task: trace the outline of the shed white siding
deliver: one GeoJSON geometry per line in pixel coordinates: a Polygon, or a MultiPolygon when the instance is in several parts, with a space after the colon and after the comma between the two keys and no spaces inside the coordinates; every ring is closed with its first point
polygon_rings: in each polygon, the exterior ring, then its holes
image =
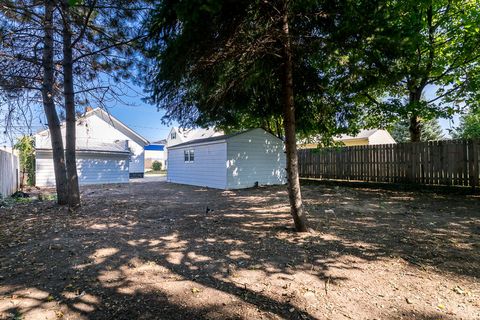
{"type": "MultiPolygon", "coordinates": [[[[116,183],[129,183],[129,165],[128,154],[105,153],[79,152],[77,155],[77,170],[79,177],[79,185],[101,184],[116,183]]],[[[36,156],[36,186],[55,186],[55,178],[51,151],[37,151],[36,156]]]]}
{"type": "Polygon", "coordinates": [[[227,188],[226,176],[227,146],[225,141],[215,142],[217,143],[191,145],[184,147],[174,148],[168,149],[168,156],[169,166],[167,172],[167,181],[177,183],[201,186],[223,189],[227,188]],[[194,150],[194,162],[184,162],[184,150],[194,150]]]}
{"type": "Polygon", "coordinates": [[[167,181],[178,183],[224,189],[235,189],[252,187],[256,184],[265,185],[284,184],[286,180],[284,146],[281,140],[261,129],[254,129],[242,133],[217,138],[213,140],[204,139],[197,142],[193,141],[185,145],[180,145],[169,148],[168,152],[169,166],[167,173],[167,181]],[[193,150],[195,157],[193,162],[185,161],[185,151],[193,150]]]}
{"type": "Polygon", "coordinates": [[[255,129],[248,132],[229,138],[227,144],[227,189],[246,188],[254,186],[256,182],[261,185],[274,185],[286,183],[286,161],[283,142],[279,139],[267,132],[261,129],[255,129]]]}

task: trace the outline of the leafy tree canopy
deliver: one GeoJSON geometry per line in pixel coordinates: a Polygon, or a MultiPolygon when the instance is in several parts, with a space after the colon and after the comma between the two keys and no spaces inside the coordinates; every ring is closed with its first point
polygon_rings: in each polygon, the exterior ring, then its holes
{"type": "MultiPolygon", "coordinates": [[[[477,105],[480,80],[479,60],[480,54],[480,29],[477,24],[480,19],[480,2],[476,0],[424,0],[414,0],[384,2],[389,14],[385,28],[392,28],[393,32],[387,38],[396,42],[394,51],[390,46],[383,48],[375,45],[373,50],[368,50],[375,39],[381,37],[381,33],[375,34],[370,41],[362,42],[362,46],[348,53],[348,57],[357,69],[359,76],[367,78],[372,74],[367,66],[375,67],[379,73],[383,73],[382,82],[379,86],[365,90],[370,106],[377,111],[366,113],[365,121],[375,123],[380,120],[388,122],[399,117],[410,121],[411,139],[420,139],[421,122],[441,116],[448,117],[457,112],[462,101],[477,105]],[[422,96],[428,86],[436,92],[433,98],[423,100],[422,96]],[[383,60],[389,54],[393,59],[383,60]]],[[[376,24],[375,28],[384,29],[381,25],[376,24]]]]}

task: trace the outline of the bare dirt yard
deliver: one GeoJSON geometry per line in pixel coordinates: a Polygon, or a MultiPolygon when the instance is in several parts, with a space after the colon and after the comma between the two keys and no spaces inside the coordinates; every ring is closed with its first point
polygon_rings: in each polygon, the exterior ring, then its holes
{"type": "Polygon", "coordinates": [[[31,202],[0,210],[0,319],[433,319],[480,319],[480,198],[476,196],[339,187],[309,184],[302,187],[313,233],[297,234],[292,230],[286,190],[284,186],[235,191],[221,191],[156,181],[84,188],[82,192],[84,204],[77,212],[71,213],[51,201],[31,202]]]}

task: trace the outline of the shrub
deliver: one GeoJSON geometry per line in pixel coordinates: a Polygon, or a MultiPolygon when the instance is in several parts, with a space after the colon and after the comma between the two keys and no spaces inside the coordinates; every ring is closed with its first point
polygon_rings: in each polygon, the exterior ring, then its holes
{"type": "Polygon", "coordinates": [[[152,164],[152,168],[154,171],[158,171],[162,170],[162,166],[161,162],[157,161],[154,161],[152,164]]]}
{"type": "Polygon", "coordinates": [[[22,136],[13,147],[19,151],[19,157],[22,175],[21,180],[22,187],[26,178],[27,182],[27,185],[31,186],[35,185],[35,152],[34,141],[33,137],[29,136],[22,136]]]}

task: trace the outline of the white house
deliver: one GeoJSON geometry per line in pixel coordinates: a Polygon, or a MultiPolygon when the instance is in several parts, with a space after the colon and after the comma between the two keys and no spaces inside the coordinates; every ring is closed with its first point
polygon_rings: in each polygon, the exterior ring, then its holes
{"type": "MultiPolygon", "coordinates": [[[[388,131],[381,129],[364,129],[360,131],[354,136],[345,134],[334,137],[333,140],[336,142],[341,142],[345,146],[377,145],[384,144],[395,144],[396,142],[393,138],[388,131]]],[[[304,149],[313,148],[317,148],[317,143],[315,142],[320,140],[320,137],[314,137],[308,141],[304,141],[299,143],[299,147],[304,149]]]]}
{"type": "Polygon", "coordinates": [[[364,145],[370,145],[391,144],[395,144],[396,142],[387,130],[379,129],[371,129],[367,130],[360,130],[358,134],[354,136],[344,134],[334,138],[334,141],[339,141],[347,146],[364,145]]]}
{"type": "Polygon", "coordinates": [[[285,168],[286,164],[283,141],[262,129],[252,129],[244,132],[195,140],[169,147],[168,151],[169,167],[167,174],[167,181],[177,183],[223,189],[235,189],[252,187],[256,185],[273,185],[286,183],[286,173],[285,168]]]}
{"type": "MultiPolygon", "coordinates": [[[[129,177],[144,177],[144,148],[148,143],[148,141],[102,109],[90,109],[84,115],[78,118],[76,128],[77,165],[80,184],[113,183],[121,183],[128,182],[129,177]]],[[[49,186],[55,184],[52,156],[50,134],[47,129],[36,134],[35,138],[36,154],[36,182],[38,186],[49,186]]],[[[63,138],[65,139],[65,126],[63,123],[61,129],[63,138]]]]}

